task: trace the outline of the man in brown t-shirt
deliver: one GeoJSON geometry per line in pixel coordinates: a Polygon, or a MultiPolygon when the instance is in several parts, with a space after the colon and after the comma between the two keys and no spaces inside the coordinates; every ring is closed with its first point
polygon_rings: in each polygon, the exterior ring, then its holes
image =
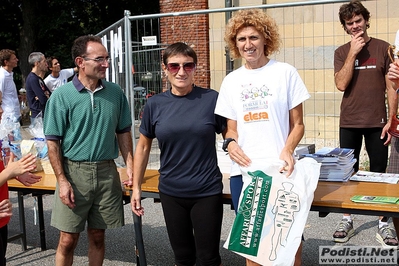
{"type": "MultiPolygon", "coordinates": [[[[341,104],[340,123],[340,147],[353,149],[357,161],[353,168],[356,172],[359,167],[359,157],[363,136],[370,163],[370,172],[385,172],[387,167],[388,147],[391,137],[388,133],[392,115],[396,113],[395,92],[387,76],[390,61],[388,53],[389,44],[381,40],[369,37],[367,31],[369,24],[370,12],[358,1],[352,1],[341,6],[339,12],[340,21],[344,29],[351,37],[351,41],[341,46],[335,51],[334,60],[335,83],[338,90],[344,92],[341,104]],[[385,102],[385,94],[387,94],[389,110],[388,119],[385,102]]],[[[380,217],[377,239],[383,246],[399,246],[395,231],[387,223],[388,217],[380,217]]],[[[344,214],[333,236],[335,242],[347,242],[354,233],[352,220],[350,214],[344,214]]]]}

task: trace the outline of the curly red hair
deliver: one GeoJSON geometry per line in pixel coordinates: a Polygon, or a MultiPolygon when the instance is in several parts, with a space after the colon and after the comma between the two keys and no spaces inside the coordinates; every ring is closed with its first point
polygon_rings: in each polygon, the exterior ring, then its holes
{"type": "Polygon", "coordinates": [[[230,51],[230,56],[234,59],[241,57],[238,49],[236,43],[236,38],[238,31],[245,27],[253,26],[256,30],[264,36],[266,42],[264,51],[265,57],[279,50],[281,42],[277,24],[276,24],[275,20],[268,15],[261,9],[245,9],[235,12],[229,21],[226,27],[225,37],[224,38],[230,51]]]}

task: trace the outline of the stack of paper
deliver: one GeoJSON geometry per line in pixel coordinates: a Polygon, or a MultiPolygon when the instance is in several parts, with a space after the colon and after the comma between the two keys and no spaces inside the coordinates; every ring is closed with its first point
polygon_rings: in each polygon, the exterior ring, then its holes
{"type": "Polygon", "coordinates": [[[354,158],[353,149],[341,148],[337,148],[323,147],[315,152],[314,154],[305,154],[300,157],[309,157],[314,159],[322,164],[321,166],[319,180],[326,181],[346,181],[350,178],[353,173],[353,167],[357,160],[354,158]]]}
{"type": "Polygon", "coordinates": [[[376,182],[393,184],[397,184],[399,180],[399,174],[387,173],[381,173],[365,171],[358,171],[352,176],[350,178],[351,181],[355,181],[376,182]]]}

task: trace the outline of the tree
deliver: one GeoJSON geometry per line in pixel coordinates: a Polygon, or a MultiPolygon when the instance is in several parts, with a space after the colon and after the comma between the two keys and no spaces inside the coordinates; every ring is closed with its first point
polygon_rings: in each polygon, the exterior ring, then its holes
{"type": "Polygon", "coordinates": [[[132,15],[159,13],[159,0],[149,0],[145,1],[133,0],[2,0],[0,3],[0,24],[8,26],[0,28],[0,49],[11,49],[16,51],[19,59],[19,68],[14,69],[17,88],[23,87],[25,77],[28,75],[31,69],[27,61],[28,55],[34,51],[38,51],[42,52],[47,56],[54,56],[58,57],[63,67],[72,67],[74,63],[70,55],[71,45],[74,39],[79,36],[87,34],[95,34],[117,21],[121,19],[124,15],[124,10],[130,10],[132,15]]]}

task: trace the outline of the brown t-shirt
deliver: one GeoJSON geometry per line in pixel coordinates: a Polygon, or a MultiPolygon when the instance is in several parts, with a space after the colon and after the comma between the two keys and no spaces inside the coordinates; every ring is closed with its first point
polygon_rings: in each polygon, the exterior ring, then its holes
{"type": "MultiPolygon", "coordinates": [[[[340,123],[340,127],[353,128],[381,128],[385,126],[387,118],[387,113],[385,101],[385,94],[386,88],[385,75],[387,74],[390,62],[388,51],[389,43],[372,37],[359,53],[356,58],[352,80],[346,89],[343,96],[341,104],[340,123]]],[[[334,72],[337,73],[343,66],[350,48],[350,41],[335,50],[334,59],[334,72]]]]}

